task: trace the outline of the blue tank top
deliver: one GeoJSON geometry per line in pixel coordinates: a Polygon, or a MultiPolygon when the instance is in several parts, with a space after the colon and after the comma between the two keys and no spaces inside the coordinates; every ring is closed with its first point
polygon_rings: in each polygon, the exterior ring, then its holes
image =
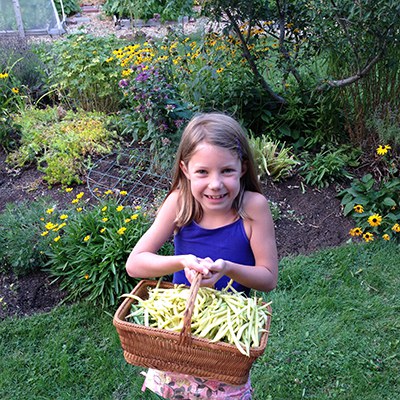
{"type": "MultiPolygon", "coordinates": [[[[188,225],[181,228],[174,238],[175,251],[175,255],[192,254],[200,258],[204,258],[208,257],[213,260],[222,259],[241,264],[255,266],[255,261],[248,237],[246,235],[242,218],[228,225],[213,229],[206,229],[193,222],[188,225]]],[[[190,285],[183,270],[174,273],[173,280],[174,283],[190,285]]],[[[226,275],[216,282],[215,288],[220,290],[227,286],[230,280],[226,275]]],[[[236,290],[246,293],[249,296],[250,289],[234,281],[233,286],[236,290]]]]}

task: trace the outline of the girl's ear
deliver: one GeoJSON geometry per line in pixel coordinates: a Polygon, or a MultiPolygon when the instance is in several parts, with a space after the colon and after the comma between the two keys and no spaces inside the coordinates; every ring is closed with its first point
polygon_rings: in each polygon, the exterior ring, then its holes
{"type": "Polygon", "coordinates": [[[247,161],[243,161],[245,162],[242,162],[242,169],[240,177],[244,177],[243,176],[247,171],[248,168],[247,161]]]}
{"type": "Polygon", "coordinates": [[[189,177],[189,175],[188,169],[185,163],[183,162],[185,161],[180,161],[180,168],[182,172],[183,172],[187,179],[191,179],[189,177]]]}

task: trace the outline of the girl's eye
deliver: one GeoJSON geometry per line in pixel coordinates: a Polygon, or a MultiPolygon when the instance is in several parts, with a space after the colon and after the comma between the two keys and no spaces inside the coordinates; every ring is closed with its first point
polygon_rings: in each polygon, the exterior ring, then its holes
{"type": "Polygon", "coordinates": [[[223,170],[223,173],[228,174],[234,172],[234,169],[230,168],[227,168],[223,170]]]}
{"type": "Polygon", "coordinates": [[[205,174],[208,172],[206,170],[202,169],[198,170],[195,172],[198,174],[205,174]]]}

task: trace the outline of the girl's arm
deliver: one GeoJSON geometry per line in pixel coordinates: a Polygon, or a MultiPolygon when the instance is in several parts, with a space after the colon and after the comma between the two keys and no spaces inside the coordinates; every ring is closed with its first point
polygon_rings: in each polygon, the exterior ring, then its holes
{"type": "MultiPolygon", "coordinates": [[[[246,192],[244,200],[244,209],[249,218],[245,220],[245,227],[255,259],[255,266],[248,266],[239,264],[224,260],[215,260],[213,264],[209,269],[215,275],[210,279],[217,281],[222,275],[226,275],[244,286],[258,290],[267,292],[272,290],[276,287],[278,275],[278,259],[274,228],[274,224],[267,199],[261,194],[253,192],[246,192]]],[[[209,284],[213,282],[203,282],[209,284]]]]}
{"type": "Polygon", "coordinates": [[[173,234],[175,227],[175,220],[177,213],[179,196],[177,192],[172,192],[166,199],[160,209],[152,225],[137,243],[130,254],[126,263],[126,268],[127,272],[131,277],[142,278],[152,278],[170,274],[183,269],[187,267],[198,271],[204,274],[208,274],[208,269],[200,265],[196,257],[192,255],[166,256],[156,255],[157,252],[167,240],[169,240],[173,234]]]}

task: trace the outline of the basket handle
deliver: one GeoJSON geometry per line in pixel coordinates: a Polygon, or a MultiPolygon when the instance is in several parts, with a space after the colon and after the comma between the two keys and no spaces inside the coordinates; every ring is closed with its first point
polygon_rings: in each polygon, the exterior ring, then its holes
{"type": "Polygon", "coordinates": [[[185,311],[183,317],[183,327],[180,333],[179,343],[180,345],[187,344],[191,343],[191,320],[194,307],[195,301],[200,285],[202,278],[202,273],[197,273],[191,284],[189,295],[188,299],[187,299],[185,311]]]}

